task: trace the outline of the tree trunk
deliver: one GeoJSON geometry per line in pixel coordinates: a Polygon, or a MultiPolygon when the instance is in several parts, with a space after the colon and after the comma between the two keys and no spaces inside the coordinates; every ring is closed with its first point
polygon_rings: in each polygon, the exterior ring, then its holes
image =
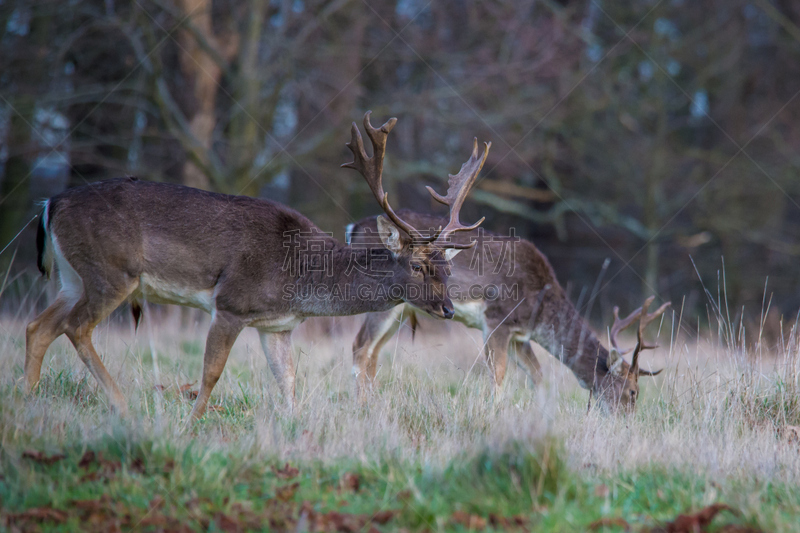
{"type": "MultiPolygon", "coordinates": [[[[5,172],[0,189],[0,250],[6,247],[21,229],[26,221],[24,219],[30,208],[30,167],[28,159],[31,146],[31,133],[28,121],[17,113],[30,111],[33,105],[29,102],[15,105],[17,112],[11,111],[8,140],[9,157],[6,162],[5,172]]],[[[0,272],[5,272],[15,247],[13,243],[0,258],[0,272]]]]}
{"type": "MultiPolygon", "coordinates": [[[[181,69],[188,82],[188,86],[192,87],[195,107],[193,114],[188,117],[190,132],[208,152],[212,150],[213,134],[216,123],[216,100],[223,72],[222,66],[198,41],[198,37],[188,30],[180,30],[180,61],[181,69]]],[[[219,55],[227,60],[234,55],[238,46],[237,35],[231,35],[223,46],[213,32],[211,14],[212,4],[211,0],[180,0],[180,5],[189,23],[193,24],[198,34],[212,49],[219,51],[219,55]]],[[[191,161],[186,161],[182,171],[182,180],[185,185],[205,189],[211,189],[211,179],[191,161]]],[[[207,154],[203,162],[209,161],[207,154]]]]}

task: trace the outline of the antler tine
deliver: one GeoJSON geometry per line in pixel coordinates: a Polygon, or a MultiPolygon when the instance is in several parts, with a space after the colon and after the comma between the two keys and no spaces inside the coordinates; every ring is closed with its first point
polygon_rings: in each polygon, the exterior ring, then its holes
{"type": "Polygon", "coordinates": [[[630,352],[630,350],[623,351],[619,346],[617,342],[617,335],[624,330],[630,327],[641,315],[643,308],[643,306],[635,310],[622,320],[619,317],[619,307],[615,306],[613,310],[614,318],[614,322],[610,331],[610,343],[615,350],[622,355],[630,352]]]}
{"type": "MultiPolygon", "coordinates": [[[[652,313],[648,313],[649,307],[656,297],[651,295],[644,303],[640,309],[641,314],[637,331],[637,344],[633,353],[631,367],[631,372],[637,376],[640,372],[638,367],[639,363],[639,356],[642,351],[648,349],[654,349],[658,347],[658,344],[649,345],[644,342],[644,331],[647,325],[658,317],[662,315],[667,308],[671,305],[671,302],[667,302],[661,305],[657,310],[652,313]]],[[[654,373],[649,374],[654,375],[659,372],[654,373]]]]}
{"type": "Polygon", "coordinates": [[[469,231],[478,227],[485,220],[484,216],[475,224],[468,226],[464,226],[459,219],[460,210],[467,196],[486,160],[492,143],[486,143],[482,157],[479,157],[478,142],[475,137],[471,157],[463,164],[457,175],[449,175],[447,195],[443,196],[439,194],[430,186],[426,187],[434,199],[450,208],[450,216],[448,224],[436,234],[435,242],[446,248],[460,249],[473,247],[476,243],[475,241],[467,245],[447,242],[447,237],[458,231],[469,231]]]}
{"type": "Polygon", "coordinates": [[[365,150],[362,136],[355,122],[352,123],[351,132],[351,141],[345,145],[353,152],[354,158],[352,162],[340,165],[344,168],[350,168],[358,171],[366,180],[376,199],[392,222],[411,236],[414,241],[432,241],[435,237],[425,237],[410,224],[400,218],[391,207],[388,201],[388,194],[382,188],[382,177],[383,163],[388,135],[396,125],[397,119],[391,118],[379,128],[374,128],[371,124],[370,119],[371,111],[366,111],[363,121],[364,128],[373,146],[373,157],[368,157],[365,150]]]}

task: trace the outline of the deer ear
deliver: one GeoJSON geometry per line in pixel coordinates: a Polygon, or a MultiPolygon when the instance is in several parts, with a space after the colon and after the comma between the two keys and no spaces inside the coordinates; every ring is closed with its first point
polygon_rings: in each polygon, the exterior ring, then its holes
{"type": "Polygon", "coordinates": [[[616,349],[612,348],[608,353],[607,362],[607,366],[610,373],[619,374],[621,370],[624,359],[621,355],[616,349]]]}
{"type": "Polygon", "coordinates": [[[377,217],[377,225],[379,234],[382,242],[386,248],[395,254],[399,253],[402,249],[403,245],[399,229],[385,217],[381,215],[377,217]]]}
{"type": "Polygon", "coordinates": [[[447,261],[450,261],[456,257],[456,256],[463,250],[459,249],[447,248],[449,249],[445,249],[445,257],[447,261]]]}

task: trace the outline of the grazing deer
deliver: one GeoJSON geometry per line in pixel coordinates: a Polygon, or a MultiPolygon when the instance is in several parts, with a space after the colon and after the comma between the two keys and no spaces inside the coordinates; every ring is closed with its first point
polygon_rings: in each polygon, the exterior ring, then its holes
{"type": "MultiPolygon", "coordinates": [[[[639,390],[638,377],[659,374],[639,368],[639,354],[648,347],[642,338],[644,326],[662,314],[669,304],[664,304],[653,313],[647,312],[653,298],[648,299],[643,306],[621,321],[615,307],[615,322],[610,333],[611,350],[605,349],[565,295],[548,260],[533,244],[517,237],[492,234],[481,230],[460,234],[458,242],[476,244],[472,254],[462,254],[453,260],[448,285],[448,294],[455,306],[455,320],[483,332],[485,354],[497,391],[504,380],[509,351],[535,382],[539,380],[542,371],[528,341],[534,340],[570,368],[583,388],[588,389],[606,406],[633,410],[639,390]],[[635,323],[639,319],[638,340],[630,365],[625,360],[616,340],[619,332],[635,323]],[[490,261],[494,263],[481,266],[480,261],[490,261]]],[[[417,310],[412,303],[379,313],[368,314],[353,344],[354,373],[357,394],[363,401],[375,378],[378,356],[382,347],[407,319],[414,329],[417,310]]],[[[377,223],[373,216],[348,227],[347,240],[354,245],[373,241],[377,223]]],[[[403,218],[420,227],[434,227],[440,222],[437,217],[401,210],[403,218]]]]}
{"type": "Polygon", "coordinates": [[[40,270],[47,275],[57,268],[61,287],[55,302],[27,326],[24,378],[29,390],[38,385],[43,358],[50,343],[65,333],[117,412],[126,413],[126,401],[92,345],[92,333],[96,325],[126,300],[130,302],[138,325],[141,300],[201,308],[213,317],[206,343],[200,389],[189,420],[200,418],[226,363],[232,345],[244,327],[255,327],[281,393],[293,406],[295,374],[291,348],[291,331],[307,317],[347,315],[387,310],[404,301],[437,317],[453,318],[453,304],[445,292],[447,277],[446,257],[465,246],[449,241],[451,234],[468,229],[457,224],[459,210],[487,156],[488,146],[480,159],[476,146],[456,179],[451,178],[447,195],[453,197],[451,224],[445,230],[426,237],[394,212],[382,187],[382,170],[387,138],[397,121],[393,117],[377,130],[370,124],[368,111],[363,122],[373,147],[373,157],[367,157],[358,127],[353,123],[350,147],[355,161],[342,166],[355,169],[363,175],[386,215],[375,218],[381,242],[370,248],[346,247],[316,227],[308,218],[288,207],[268,200],[217,194],[183,186],[140,181],[134,178],[113,179],[71,189],[46,201],[37,236],[40,270]],[[399,291],[386,291],[387,287],[400,287],[399,291]]]}

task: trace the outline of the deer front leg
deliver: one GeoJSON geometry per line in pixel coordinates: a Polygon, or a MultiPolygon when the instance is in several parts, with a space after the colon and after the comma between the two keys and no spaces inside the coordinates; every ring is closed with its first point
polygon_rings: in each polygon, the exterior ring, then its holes
{"type": "Polygon", "coordinates": [[[202,417],[205,411],[213,389],[219,379],[228,359],[232,347],[243,327],[242,321],[229,313],[217,312],[212,322],[207,338],[204,357],[201,386],[190,416],[187,422],[189,424],[202,417]]]}
{"type": "Polygon", "coordinates": [[[292,332],[290,331],[273,333],[261,331],[260,334],[261,343],[269,366],[278,383],[279,390],[287,403],[292,412],[295,406],[295,372],[293,360],[293,353],[291,339],[292,332]]]}
{"type": "Polygon", "coordinates": [[[486,360],[492,375],[494,386],[493,395],[496,399],[499,398],[502,391],[502,385],[507,369],[508,351],[511,334],[509,328],[501,326],[491,329],[487,332],[484,340],[486,360]]]}
{"type": "Polygon", "coordinates": [[[540,384],[542,380],[542,373],[540,364],[537,359],[529,341],[524,342],[512,341],[511,345],[517,359],[522,365],[528,376],[532,381],[534,385],[540,384]]]}
{"type": "Polygon", "coordinates": [[[361,327],[353,344],[353,372],[356,388],[356,397],[361,404],[365,403],[373,387],[377,371],[377,360],[383,346],[397,331],[405,317],[405,305],[400,305],[389,311],[369,313],[361,327]]]}

